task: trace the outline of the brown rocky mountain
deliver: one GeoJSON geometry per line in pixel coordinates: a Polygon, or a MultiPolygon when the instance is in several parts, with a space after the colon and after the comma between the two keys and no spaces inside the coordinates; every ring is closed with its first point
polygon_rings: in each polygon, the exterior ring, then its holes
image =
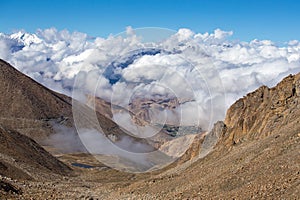
{"type": "MultiPolygon", "coordinates": [[[[47,120],[40,119],[62,119],[61,123],[70,123],[63,120],[67,118],[71,111],[64,111],[71,99],[66,100],[64,96],[54,93],[54,103],[57,99],[58,105],[53,111],[46,112],[52,105],[46,108],[41,105],[36,105],[31,102],[39,103],[38,99],[43,97],[36,96],[37,101],[30,100],[20,92],[16,92],[11,98],[20,94],[33,109],[30,115],[21,115],[24,121],[28,118],[30,122],[22,128],[17,121],[10,123],[6,116],[12,119],[18,118],[18,112],[14,108],[22,109],[22,107],[6,106],[13,114],[0,115],[2,127],[0,131],[1,145],[0,171],[6,176],[0,176],[0,199],[111,199],[300,199],[300,105],[300,74],[289,76],[273,88],[262,87],[240,99],[230,107],[223,122],[217,122],[211,132],[196,137],[191,147],[185,155],[173,165],[155,172],[140,174],[134,174],[117,171],[101,164],[90,155],[84,153],[78,154],[61,154],[57,156],[64,164],[60,162],[42,149],[32,140],[12,130],[16,126],[20,133],[32,134],[29,128],[37,126],[42,131],[44,125],[47,129],[47,120]],[[56,174],[52,179],[44,180],[49,175],[56,174]],[[79,167],[71,164],[75,162],[81,164],[86,164],[79,167]],[[69,168],[74,169],[71,177],[69,168]],[[55,113],[56,108],[63,111],[55,113]],[[41,176],[41,181],[36,179],[41,176]],[[36,173],[32,174],[34,168],[36,173]],[[65,107],[60,107],[62,103],[65,107]]],[[[103,114],[97,113],[99,121],[104,125],[105,134],[123,134],[117,126],[103,114]]],[[[83,121],[89,121],[88,114],[90,110],[83,106],[83,111],[80,115],[83,121]]],[[[1,92],[8,92],[14,88],[2,89],[1,92]]],[[[1,109],[5,111],[5,104],[1,104],[1,109]]],[[[2,61],[1,68],[8,65],[2,61]]],[[[4,75],[2,81],[7,81],[4,75]]],[[[21,103],[15,100],[16,105],[21,103]]],[[[25,80],[31,79],[19,77],[25,80]]],[[[31,91],[24,89],[20,91],[31,91]]],[[[18,73],[12,70],[11,73],[18,73]]]]}
{"type": "Polygon", "coordinates": [[[134,193],[136,198],[146,197],[146,194],[152,197],[164,199],[172,198],[181,199],[258,199],[298,199],[300,195],[300,107],[300,73],[294,76],[290,75],[273,88],[262,87],[240,99],[229,108],[226,115],[225,122],[218,122],[210,133],[206,135],[203,141],[200,153],[206,155],[205,141],[209,144],[217,144],[207,156],[196,161],[186,167],[178,166],[160,175],[155,179],[151,181],[141,181],[132,185],[129,189],[120,194],[121,198],[125,194],[130,191],[134,193]],[[162,184],[164,187],[158,195],[157,193],[162,184]]]}
{"type": "Polygon", "coordinates": [[[32,79],[21,73],[4,61],[0,59],[0,83],[1,81],[0,90],[0,124],[34,138],[38,140],[45,137],[54,131],[52,129],[48,122],[59,123],[63,123],[67,125],[72,124],[72,118],[71,99],[65,96],[52,91],[46,88],[32,79]]]}
{"type": "MultiPolygon", "coordinates": [[[[0,164],[3,168],[2,175],[8,176],[14,178],[18,178],[31,179],[26,170],[21,167],[22,163],[27,163],[31,169],[36,168],[37,172],[44,173],[42,169],[35,167],[33,160],[25,159],[28,157],[38,160],[47,166],[47,161],[43,160],[44,156],[38,159],[36,151],[34,157],[31,150],[39,148],[40,155],[46,152],[36,143],[31,143],[26,140],[27,137],[19,136],[20,133],[33,139],[53,154],[82,152],[86,153],[86,149],[82,144],[75,129],[73,120],[72,105],[72,99],[64,95],[51,91],[35,81],[21,73],[4,61],[0,59],[0,126],[3,127],[2,135],[6,142],[1,147],[2,154],[7,159],[0,164]],[[5,161],[18,159],[21,162],[13,162],[9,164],[5,161]],[[17,151],[18,144],[25,143],[19,148],[25,151],[17,151]],[[9,136],[8,132],[12,132],[10,139],[3,136],[9,136]],[[60,129],[63,129],[64,135],[60,136],[60,129]],[[59,146],[52,142],[58,142],[59,146]],[[20,142],[16,142],[18,137],[20,142]],[[16,143],[15,147],[12,143],[16,143]],[[13,152],[16,154],[11,154],[13,152]]],[[[80,110],[76,116],[80,119],[79,124],[84,126],[86,125],[97,128],[97,124],[100,123],[104,134],[107,136],[114,135],[118,140],[126,135],[113,121],[100,112],[96,113],[96,119],[92,119],[94,111],[82,104],[78,103],[80,110]]],[[[133,141],[139,142],[148,147],[154,149],[146,140],[133,138],[133,141]]],[[[58,174],[64,174],[64,171],[60,172],[58,168],[55,172],[55,166],[48,166],[49,169],[53,168],[53,171],[58,174]]],[[[52,160],[48,158],[49,162],[52,160]]]]}
{"type": "Polygon", "coordinates": [[[54,177],[60,175],[67,175],[71,173],[71,169],[66,165],[61,162],[54,157],[33,140],[28,137],[17,132],[0,126],[0,147],[1,151],[0,156],[0,175],[16,179],[27,179],[46,180],[50,177],[54,177]]]}
{"type": "Polygon", "coordinates": [[[71,116],[70,109],[68,108],[71,104],[70,99],[65,96],[52,91],[46,88],[30,78],[21,73],[7,63],[2,60],[0,62],[0,76],[1,86],[0,90],[1,94],[5,94],[5,96],[2,95],[1,100],[1,116],[12,117],[16,118],[37,119],[60,118],[62,115],[71,116]]]}
{"type": "Polygon", "coordinates": [[[21,180],[43,181],[56,180],[61,177],[73,175],[73,170],[68,166],[54,157],[32,139],[13,130],[7,129],[0,125],[0,194],[0,198],[3,199],[7,198],[9,195],[7,194],[22,194],[22,190],[18,187],[14,186],[15,182],[11,183],[7,182],[12,180],[16,180],[23,181],[21,180]]]}
{"type": "MultiPolygon", "coordinates": [[[[55,133],[55,127],[61,125],[69,127],[74,127],[72,108],[72,99],[64,95],[57,93],[46,88],[32,79],[26,76],[4,61],[0,59],[0,93],[2,94],[0,97],[0,124],[6,127],[17,131],[34,139],[43,145],[45,140],[50,135],[55,133]]],[[[94,111],[88,107],[79,103],[77,104],[80,111],[76,114],[80,120],[79,125],[86,125],[96,128],[99,122],[105,135],[113,134],[117,137],[121,137],[126,134],[104,113],[96,112],[97,118],[93,119],[89,116],[93,116],[94,111]]],[[[80,147],[83,152],[85,147],[80,147]]],[[[76,133],[73,137],[77,137],[76,133]]]]}
{"type": "Polygon", "coordinates": [[[300,125],[300,98],[299,100],[300,92],[300,74],[293,76],[291,75],[285,78],[274,88],[270,88],[263,86],[239,100],[230,107],[225,118],[225,124],[227,125],[229,134],[226,138],[226,144],[238,144],[244,141],[265,138],[270,135],[276,135],[283,131],[284,127],[290,126],[294,128],[288,131],[296,131],[295,134],[299,131],[300,125]]]}

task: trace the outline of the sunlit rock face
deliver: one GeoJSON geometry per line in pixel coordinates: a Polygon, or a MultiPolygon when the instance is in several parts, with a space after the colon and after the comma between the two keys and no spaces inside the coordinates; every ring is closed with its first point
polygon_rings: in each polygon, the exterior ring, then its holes
{"type": "MultiPolygon", "coordinates": [[[[291,75],[285,78],[273,88],[269,88],[264,85],[253,92],[240,99],[229,108],[226,115],[225,122],[228,128],[228,134],[226,138],[227,144],[229,145],[242,143],[244,141],[264,138],[272,134],[280,133],[288,124],[299,124],[300,109],[299,111],[300,92],[300,74],[295,75],[291,75]]],[[[298,126],[294,126],[295,129],[298,126]]]]}

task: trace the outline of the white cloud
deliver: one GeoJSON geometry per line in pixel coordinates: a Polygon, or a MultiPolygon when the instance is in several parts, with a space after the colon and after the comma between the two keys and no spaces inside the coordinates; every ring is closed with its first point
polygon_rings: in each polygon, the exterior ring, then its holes
{"type": "Polygon", "coordinates": [[[273,86],[286,75],[300,71],[300,41],[287,41],[286,45],[279,47],[274,42],[267,40],[262,41],[256,40],[249,42],[237,42],[229,39],[233,32],[228,32],[218,29],[211,33],[195,33],[188,29],[180,29],[163,42],[147,44],[143,43],[141,37],[137,36],[134,29],[128,27],[125,33],[116,37],[110,36],[106,38],[90,38],[86,34],[75,32],[71,33],[66,30],[60,31],[53,28],[38,31],[34,34],[21,31],[10,35],[0,34],[0,58],[6,60],[23,72],[51,89],[70,95],[75,77],[80,78],[81,85],[88,91],[108,100],[112,99],[114,103],[126,106],[134,93],[137,89],[146,96],[165,93],[170,96],[176,96],[183,101],[194,99],[194,102],[182,105],[183,123],[200,120],[203,127],[209,129],[211,123],[224,117],[225,111],[234,101],[263,84],[273,86]],[[109,73],[115,77],[116,84],[111,84],[104,72],[114,62],[115,66],[109,73]],[[164,51],[131,57],[138,52],[147,52],[149,47],[156,49],[163,49],[164,51]],[[198,111],[195,111],[195,102],[199,107],[198,111]],[[222,94],[226,94],[225,100],[222,94]]]}

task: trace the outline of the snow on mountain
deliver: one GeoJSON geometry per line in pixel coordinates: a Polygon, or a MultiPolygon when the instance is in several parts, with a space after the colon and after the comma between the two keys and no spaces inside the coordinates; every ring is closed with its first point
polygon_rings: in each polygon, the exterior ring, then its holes
{"type": "Polygon", "coordinates": [[[9,36],[12,39],[14,39],[21,43],[22,43],[26,46],[28,46],[33,43],[40,43],[43,41],[34,34],[27,33],[25,32],[20,31],[15,33],[14,33],[9,36]]]}

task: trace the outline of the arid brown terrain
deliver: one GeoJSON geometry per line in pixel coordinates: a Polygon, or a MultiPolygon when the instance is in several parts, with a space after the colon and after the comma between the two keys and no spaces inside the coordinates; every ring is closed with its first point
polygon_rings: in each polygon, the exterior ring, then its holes
{"type": "MultiPolygon", "coordinates": [[[[0,61],[0,180],[0,199],[300,199],[300,74],[288,76],[273,88],[263,86],[235,102],[228,110],[224,122],[217,122],[211,132],[197,137],[185,155],[175,163],[165,168],[154,172],[135,174],[118,171],[106,166],[84,151],[63,153],[43,142],[51,135],[56,133],[52,124],[62,124],[68,127],[74,127],[73,120],[71,99],[48,89],[22,74],[4,61],[0,61]]],[[[116,126],[107,116],[99,114],[98,118],[105,126],[107,135],[113,130],[116,135],[124,134],[120,129],[110,129],[116,126]]]]}

